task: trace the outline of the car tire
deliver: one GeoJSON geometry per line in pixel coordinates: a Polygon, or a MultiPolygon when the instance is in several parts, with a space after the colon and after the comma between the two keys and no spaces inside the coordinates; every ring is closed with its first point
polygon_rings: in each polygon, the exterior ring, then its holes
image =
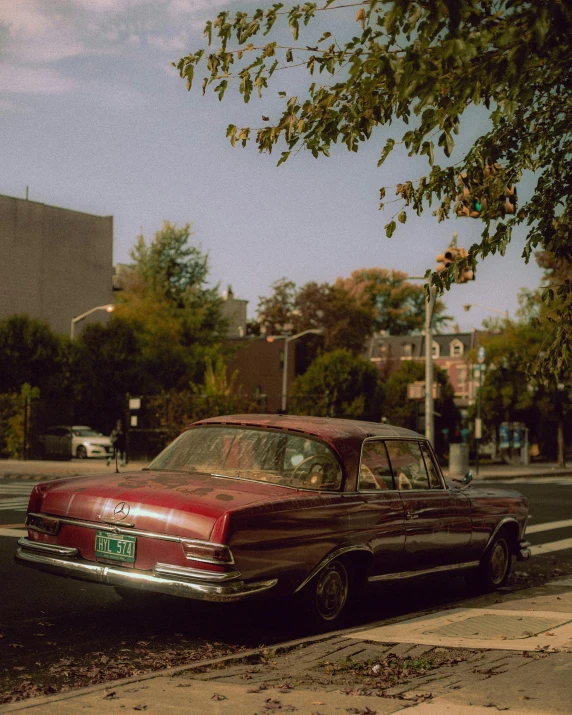
{"type": "Polygon", "coordinates": [[[322,626],[337,624],[341,622],[349,610],[348,606],[352,597],[354,580],[351,568],[347,561],[340,559],[334,559],[318,572],[306,588],[306,609],[311,621],[322,626]]]}
{"type": "Polygon", "coordinates": [[[500,588],[504,586],[510,574],[512,563],[512,555],[510,542],[506,532],[502,530],[493,540],[487,549],[482,559],[478,568],[467,575],[467,579],[470,585],[478,588],[479,590],[490,591],[500,588]]]}
{"type": "Polygon", "coordinates": [[[76,455],[78,459],[86,459],[88,456],[86,447],[82,445],[78,445],[76,452],[76,455]]]}

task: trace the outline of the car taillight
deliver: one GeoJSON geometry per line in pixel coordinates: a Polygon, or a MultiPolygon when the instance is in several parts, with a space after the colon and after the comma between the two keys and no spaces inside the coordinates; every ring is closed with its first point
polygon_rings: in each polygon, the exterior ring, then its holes
{"type": "Polygon", "coordinates": [[[182,543],[183,550],[187,559],[199,562],[218,565],[229,565],[235,563],[232,554],[229,548],[223,545],[207,542],[203,542],[192,540],[183,540],[182,543]]]}
{"type": "Polygon", "coordinates": [[[52,535],[57,535],[59,531],[60,525],[59,519],[53,517],[49,517],[39,514],[33,513],[29,513],[26,519],[26,525],[28,529],[35,531],[52,535]]]}
{"type": "Polygon", "coordinates": [[[36,485],[32,491],[30,497],[28,505],[28,512],[35,513],[40,512],[44,496],[47,489],[46,485],[36,485]]]}

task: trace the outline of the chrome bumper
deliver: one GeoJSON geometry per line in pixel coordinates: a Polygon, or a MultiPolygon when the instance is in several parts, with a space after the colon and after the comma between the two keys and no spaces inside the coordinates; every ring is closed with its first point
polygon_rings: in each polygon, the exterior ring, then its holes
{"type": "Polygon", "coordinates": [[[227,602],[238,601],[268,590],[277,583],[277,579],[267,580],[249,583],[239,580],[223,583],[217,583],[210,581],[200,580],[193,580],[184,573],[184,569],[160,564],[153,571],[139,571],[134,569],[87,561],[79,557],[77,549],[32,541],[26,537],[19,539],[15,559],[21,564],[54,574],[71,578],[114,586],[154,592],[180,597],[215,602],[227,602]]]}
{"type": "Polygon", "coordinates": [[[531,556],[530,546],[530,542],[524,540],[520,540],[518,546],[517,550],[516,555],[517,560],[522,561],[528,560],[531,556]]]}

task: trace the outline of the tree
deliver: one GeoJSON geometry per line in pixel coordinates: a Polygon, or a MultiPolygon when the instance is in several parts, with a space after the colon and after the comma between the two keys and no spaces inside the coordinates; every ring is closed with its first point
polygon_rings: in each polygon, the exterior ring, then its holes
{"type": "MultiPolygon", "coordinates": [[[[572,101],[570,37],[572,33],[572,7],[563,0],[459,0],[442,2],[383,0],[366,0],[342,7],[328,0],[321,5],[309,2],[286,9],[279,3],[252,13],[223,11],[204,30],[209,43],[219,43],[207,52],[203,48],[180,59],[176,66],[190,90],[196,70],[205,66],[203,92],[211,86],[221,99],[233,81],[247,103],[255,91],[261,96],[277,69],[305,66],[311,78],[306,92],[300,97],[280,92],[285,106],[275,122],[264,116],[260,128],[229,126],[226,133],[232,143],[246,145],[253,136],[261,152],[271,152],[276,145],[282,149],[279,164],[303,147],[316,156],[329,156],[331,145],[343,142],[349,151],[357,151],[361,143],[375,136],[375,130],[399,120],[407,125],[399,141],[387,137],[379,161],[380,166],[398,144],[411,155],[427,155],[429,174],[397,185],[395,194],[403,203],[385,226],[388,237],[394,233],[398,222],[405,223],[410,209],[419,214],[434,202],[439,221],[455,213],[459,174],[466,173],[468,185],[484,190],[481,241],[471,247],[464,263],[475,269],[477,258],[505,251],[515,226],[526,226],[528,232],[523,256],[526,262],[539,246],[560,258],[569,255],[572,231],[572,125],[570,108],[572,101]],[[531,171],[537,183],[531,197],[507,220],[502,209],[505,187],[531,171]],[[455,151],[455,138],[469,109],[477,106],[487,122],[485,132],[476,138],[464,156],[455,151]],[[309,41],[298,42],[300,26],[332,12],[342,28],[339,41],[330,31],[309,34],[309,41]],[[278,21],[287,23],[295,43],[282,43],[278,21]],[[490,161],[499,165],[492,181],[484,181],[490,161]],[[258,42],[259,36],[272,32],[276,40],[258,42]],[[355,19],[347,14],[358,9],[355,19]]],[[[555,304],[557,324],[552,350],[546,352],[549,368],[559,359],[572,363],[572,305],[568,302],[555,304]]],[[[430,282],[448,290],[458,267],[453,264],[447,272],[431,275],[430,282]]],[[[560,285],[554,299],[564,299],[572,293],[572,283],[560,285]]],[[[380,189],[383,208],[387,188],[380,189]]]]}
{"type": "Polygon", "coordinates": [[[279,335],[292,332],[293,328],[294,315],[296,295],[297,290],[294,282],[284,277],[274,282],[271,286],[273,292],[270,297],[259,297],[259,301],[257,309],[258,321],[267,335],[279,335]]]}
{"type": "Polygon", "coordinates": [[[26,383],[39,387],[43,397],[49,397],[55,394],[61,394],[69,383],[65,342],[61,337],[52,332],[48,324],[25,315],[14,315],[0,322],[0,393],[19,393],[22,387],[26,383]]]}
{"type": "MultiPolygon", "coordinates": [[[[403,361],[398,369],[390,373],[385,382],[385,401],[384,416],[389,423],[419,431],[424,431],[420,421],[420,407],[424,409],[424,402],[408,399],[407,392],[407,386],[411,383],[425,380],[425,368],[423,362],[413,361],[403,361]]],[[[454,402],[454,391],[449,382],[447,373],[435,365],[434,370],[434,381],[441,386],[441,397],[433,403],[436,415],[435,426],[435,449],[440,454],[444,454],[448,441],[444,436],[444,429],[449,436],[454,434],[460,422],[460,414],[454,402]]]]}
{"type": "MultiPolygon", "coordinates": [[[[487,416],[485,422],[494,436],[502,422],[523,422],[529,430],[530,441],[539,443],[542,455],[557,459],[560,466],[565,466],[565,434],[572,426],[570,403],[572,398],[571,375],[566,366],[561,365],[558,374],[547,376],[541,370],[543,352],[548,344],[551,330],[550,312],[541,298],[541,291],[523,291],[521,295],[521,307],[518,321],[505,321],[501,331],[483,338],[483,344],[486,348],[487,368],[482,389],[482,414],[487,416]]],[[[549,259],[546,255],[544,259],[548,265],[549,259]]]]}
{"type": "Polygon", "coordinates": [[[81,424],[88,424],[108,434],[118,418],[122,420],[126,409],[126,394],[145,394],[149,388],[149,380],[155,379],[143,357],[140,342],[133,325],[115,315],[107,324],[88,324],[73,345],[74,351],[74,409],[75,419],[81,424]]]}
{"type": "Polygon", "coordinates": [[[309,282],[298,291],[295,300],[294,325],[296,332],[319,327],[324,330],[323,348],[326,352],[342,349],[349,350],[354,356],[362,353],[367,339],[374,331],[375,326],[372,309],[367,305],[361,303],[342,286],[309,282]]]}
{"type": "Polygon", "coordinates": [[[299,376],[292,385],[290,403],[290,411],[295,414],[308,414],[323,416],[379,421],[383,404],[383,391],[376,368],[366,359],[352,355],[348,350],[336,350],[319,356],[303,375],[299,376]]]}
{"type": "MultiPolygon", "coordinates": [[[[357,299],[360,304],[369,308],[375,316],[375,328],[379,331],[386,331],[392,335],[403,335],[423,329],[425,320],[426,293],[422,285],[416,285],[410,282],[406,273],[381,268],[357,269],[347,279],[337,278],[336,287],[341,287],[357,299]]],[[[436,329],[451,319],[447,316],[442,315],[445,307],[442,301],[436,301],[433,320],[436,329]]]]}
{"type": "Polygon", "coordinates": [[[181,228],[166,222],[148,245],[142,235],[130,253],[133,263],[126,275],[124,289],[120,292],[115,315],[131,324],[134,328],[146,374],[146,393],[176,388],[184,389],[190,380],[201,381],[204,375],[206,357],[216,358],[226,326],[221,316],[221,300],[216,287],[210,288],[206,286],[209,268],[207,255],[188,243],[191,235],[189,224],[181,228]]]}

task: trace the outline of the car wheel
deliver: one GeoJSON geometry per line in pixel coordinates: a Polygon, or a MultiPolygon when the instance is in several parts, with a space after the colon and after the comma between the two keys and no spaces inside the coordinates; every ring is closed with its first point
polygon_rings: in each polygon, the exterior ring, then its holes
{"type": "Polygon", "coordinates": [[[77,448],[76,453],[77,458],[82,459],[86,459],[88,455],[85,446],[81,445],[80,444],[77,448]]]}
{"type": "Polygon", "coordinates": [[[502,587],[506,582],[510,574],[512,562],[512,555],[509,541],[505,533],[501,532],[493,541],[487,550],[481,561],[479,568],[468,575],[469,583],[484,590],[493,590],[502,587]]]}
{"type": "Polygon", "coordinates": [[[346,609],[350,596],[352,579],[349,567],[340,559],[335,559],[320,571],[311,583],[311,613],[320,623],[332,623],[340,620],[346,609]]]}

